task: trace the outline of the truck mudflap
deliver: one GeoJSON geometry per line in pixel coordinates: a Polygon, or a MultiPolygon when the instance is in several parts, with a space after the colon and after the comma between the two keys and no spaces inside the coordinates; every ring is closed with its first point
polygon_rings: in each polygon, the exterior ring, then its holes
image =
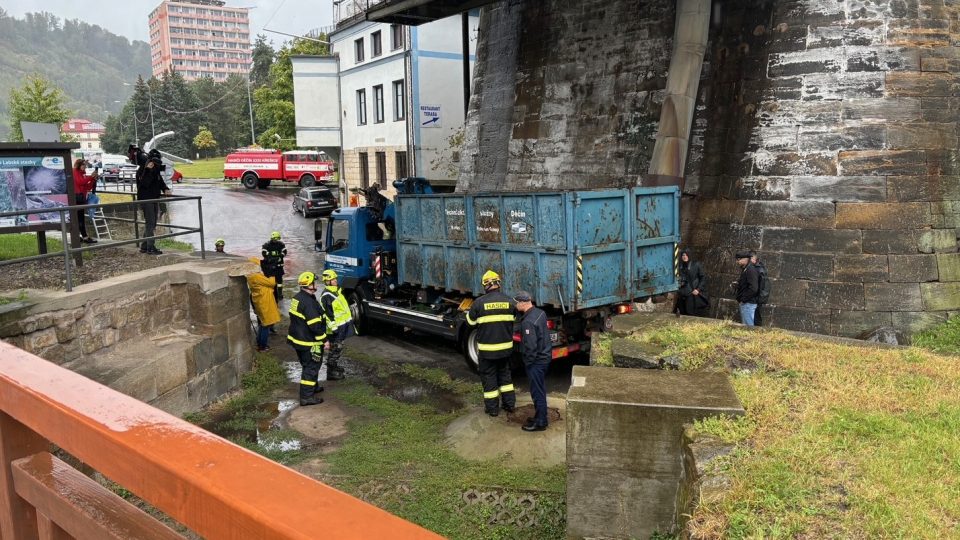
{"type": "Polygon", "coordinates": [[[365,300],[364,301],[366,307],[365,316],[370,319],[389,323],[442,336],[448,339],[456,340],[458,336],[458,326],[456,322],[445,316],[421,312],[410,308],[400,307],[389,304],[365,300]]]}

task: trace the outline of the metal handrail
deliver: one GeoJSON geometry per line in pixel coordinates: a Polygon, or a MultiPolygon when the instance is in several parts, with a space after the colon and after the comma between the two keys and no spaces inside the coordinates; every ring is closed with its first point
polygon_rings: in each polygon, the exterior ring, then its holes
{"type": "Polygon", "coordinates": [[[145,240],[153,240],[190,234],[199,232],[201,258],[205,259],[205,243],[203,231],[202,196],[167,196],[157,199],[134,200],[129,202],[121,202],[62,206],[53,208],[0,212],[0,218],[59,212],[61,238],[63,253],[49,253],[0,261],[1,266],[55,257],[63,256],[67,292],[72,291],[73,285],[70,257],[85,252],[143,242],[145,240]],[[72,247],[69,239],[66,215],[75,211],[85,211],[91,208],[139,207],[145,204],[154,204],[170,202],[191,201],[197,201],[199,227],[189,227],[180,225],[156,224],[171,229],[180,229],[180,232],[173,232],[145,237],[139,237],[138,219],[111,217],[112,220],[131,222],[135,223],[135,238],[131,240],[113,241],[106,243],[77,247],[72,247]]]}

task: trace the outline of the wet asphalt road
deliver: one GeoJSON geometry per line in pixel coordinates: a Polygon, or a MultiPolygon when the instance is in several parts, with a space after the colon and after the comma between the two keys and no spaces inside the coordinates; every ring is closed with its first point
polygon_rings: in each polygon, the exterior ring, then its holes
{"type": "MultiPolygon", "coordinates": [[[[308,270],[318,273],[322,271],[323,257],[314,250],[314,218],[307,219],[292,211],[292,201],[297,188],[272,188],[265,190],[249,190],[236,184],[177,184],[172,191],[175,196],[202,196],[205,248],[213,252],[215,239],[224,238],[227,253],[259,258],[262,244],[268,241],[272,231],[279,231],[288,251],[288,256],[285,261],[285,280],[294,279],[301,272],[308,270]]],[[[190,201],[169,204],[170,223],[194,227],[198,226],[196,203],[190,201]]],[[[175,238],[193,244],[196,249],[200,248],[199,233],[175,238]]]]}
{"type": "MultiPolygon", "coordinates": [[[[202,196],[204,234],[207,250],[212,251],[216,238],[224,238],[227,253],[259,258],[262,244],[268,240],[271,232],[275,230],[280,232],[290,255],[285,259],[287,288],[292,291],[296,276],[303,271],[322,272],[323,256],[314,250],[314,219],[306,219],[291,210],[296,188],[271,188],[267,190],[248,190],[238,185],[186,183],[174,186],[173,195],[202,196]]],[[[375,336],[365,336],[352,339],[350,345],[389,361],[408,362],[443,369],[452,377],[464,380],[478,380],[478,376],[469,370],[453,343],[437,337],[396,329],[390,329],[375,336]]],[[[547,389],[549,393],[565,394],[569,387],[572,362],[565,359],[553,363],[547,377],[547,389]]],[[[197,227],[196,203],[180,202],[168,205],[170,223],[197,227]]],[[[289,362],[296,359],[283,343],[283,335],[273,335],[270,340],[276,351],[290,352],[289,362]]],[[[521,369],[514,377],[519,391],[528,392],[525,376],[521,369]]],[[[176,238],[200,247],[199,234],[176,238]]],[[[577,363],[586,363],[585,358],[576,358],[577,363]]]]}

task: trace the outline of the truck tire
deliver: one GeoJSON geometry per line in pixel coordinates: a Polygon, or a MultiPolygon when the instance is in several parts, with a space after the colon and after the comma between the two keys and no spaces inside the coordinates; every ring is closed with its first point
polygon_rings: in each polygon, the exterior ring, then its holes
{"type": "Polygon", "coordinates": [[[479,352],[477,346],[477,328],[466,327],[461,343],[461,347],[465,362],[468,368],[475,373],[479,373],[479,352]]]}
{"type": "Polygon", "coordinates": [[[316,181],[315,177],[311,174],[304,174],[300,179],[299,183],[300,187],[311,187],[316,185],[316,181]]]}
{"type": "Polygon", "coordinates": [[[257,185],[258,189],[266,189],[270,186],[271,182],[271,180],[267,180],[259,179],[257,185]]]}
{"type": "Polygon", "coordinates": [[[256,174],[251,172],[247,172],[242,176],[241,181],[243,186],[248,189],[253,189],[257,188],[259,180],[256,174]]]}
{"type": "Polygon", "coordinates": [[[361,295],[357,291],[348,295],[348,302],[352,315],[353,321],[357,334],[366,336],[375,335],[376,333],[366,317],[361,295]]]}

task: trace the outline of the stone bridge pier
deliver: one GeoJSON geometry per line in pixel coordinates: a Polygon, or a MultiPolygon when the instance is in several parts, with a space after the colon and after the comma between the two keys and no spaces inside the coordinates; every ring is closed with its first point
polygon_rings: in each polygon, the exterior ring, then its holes
{"type": "MultiPolygon", "coordinates": [[[[683,189],[683,240],[706,265],[717,316],[732,316],[737,309],[729,285],[738,276],[733,254],[740,249],[757,249],[772,276],[772,303],[763,310],[766,325],[853,337],[880,326],[893,326],[905,335],[935,324],[960,308],[960,254],[957,249],[957,227],[960,223],[960,162],[957,145],[960,114],[960,5],[950,0],[749,0],[715,2],[683,189]]],[[[484,8],[474,85],[461,164],[460,190],[578,189],[645,184],[672,48],[675,0],[509,0],[484,8]]]]}

